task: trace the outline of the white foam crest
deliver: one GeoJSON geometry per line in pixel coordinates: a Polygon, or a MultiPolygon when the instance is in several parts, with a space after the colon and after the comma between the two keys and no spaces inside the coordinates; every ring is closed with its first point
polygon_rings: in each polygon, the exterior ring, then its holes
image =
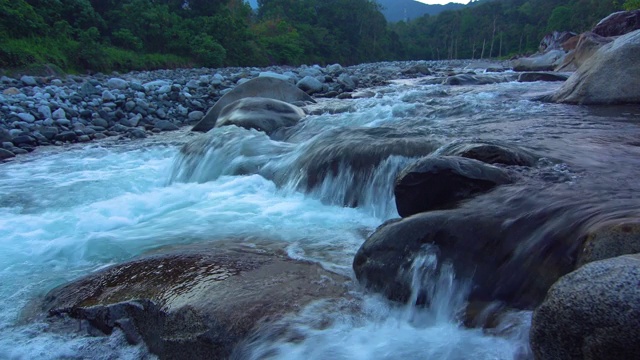
{"type": "Polygon", "coordinates": [[[169,178],[169,183],[182,182],[205,182],[214,180],[223,175],[237,175],[258,173],[259,169],[269,161],[273,161],[281,155],[291,151],[293,145],[271,140],[265,133],[252,129],[248,130],[234,126],[226,126],[219,128],[215,128],[194,141],[184,146],[174,163],[172,172],[169,178]]]}

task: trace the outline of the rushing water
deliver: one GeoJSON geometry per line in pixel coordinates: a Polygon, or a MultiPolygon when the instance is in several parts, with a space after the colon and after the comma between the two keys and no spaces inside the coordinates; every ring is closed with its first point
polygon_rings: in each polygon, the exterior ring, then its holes
{"type": "MultiPolygon", "coordinates": [[[[498,140],[515,144],[545,157],[535,169],[523,171],[524,185],[489,194],[478,201],[484,212],[499,208],[501,203],[533,193],[550,206],[575,204],[581,216],[597,220],[637,215],[640,171],[640,107],[586,107],[538,103],[529,100],[534,94],[557,87],[548,83],[509,83],[471,87],[452,87],[400,82],[377,90],[375,98],[352,100],[322,100],[326,106],[353,105],[350,112],[309,116],[289,134],[290,142],[275,141],[260,132],[232,127],[221,128],[203,136],[182,132],[122,144],[106,142],[64,149],[43,149],[0,166],[0,359],[74,359],[78,358],[127,359],[150,357],[143,346],[130,347],[119,332],[109,337],[94,337],[81,333],[52,331],[48,322],[23,320],[21,309],[53,287],[114,263],[122,262],[161,246],[224,239],[265,238],[285,242],[292,257],[313,260],[334,271],[352,276],[351,261],[362,242],[383,220],[397,217],[392,192],[393,177],[412,159],[400,155],[386,159],[364,180],[345,169],[321,181],[308,193],[301,191],[306,180],[300,171],[300,158],[329,132],[348,133],[351,128],[393,127],[399,131],[418,132],[443,145],[471,139],[498,140]],[[198,138],[188,157],[180,155],[181,145],[198,138]],[[342,207],[345,201],[358,207],[342,207]]],[[[352,297],[336,308],[317,302],[299,314],[282,320],[278,328],[261,330],[237,352],[236,358],[319,359],[504,359],[527,358],[528,313],[517,314],[498,336],[461,326],[455,316],[470,285],[451,271],[442,271],[437,276],[429,271],[438,260],[428,253],[414,262],[415,291],[429,291],[434,300],[429,308],[402,307],[354,287],[352,297]]]]}

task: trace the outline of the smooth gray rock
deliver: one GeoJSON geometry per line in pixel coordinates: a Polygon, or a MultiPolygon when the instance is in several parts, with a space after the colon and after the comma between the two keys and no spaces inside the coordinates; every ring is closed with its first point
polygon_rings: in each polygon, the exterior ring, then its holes
{"type": "Polygon", "coordinates": [[[110,91],[108,90],[104,90],[102,94],[102,98],[103,102],[111,102],[116,100],[116,96],[110,91]]]}
{"type": "Polygon", "coordinates": [[[28,113],[20,113],[16,115],[22,120],[28,123],[33,123],[36,119],[32,114],[28,113]]]}
{"type": "Polygon", "coordinates": [[[273,99],[253,97],[238,100],[226,106],[220,113],[215,127],[231,125],[235,125],[240,127],[262,131],[270,135],[282,128],[292,126],[298,123],[299,120],[306,116],[303,110],[298,107],[285,102],[273,99]]]}
{"type": "Polygon", "coordinates": [[[621,359],[640,359],[640,282],[640,253],[590,263],[563,277],[551,287],[543,303],[534,311],[530,333],[531,347],[536,359],[572,360],[621,359]]]}
{"type": "Polygon", "coordinates": [[[355,90],[356,86],[356,84],[354,80],[348,74],[344,73],[343,73],[339,75],[337,79],[338,83],[342,85],[343,86],[345,91],[351,91],[355,90]]]}
{"type": "Polygon", "coordinates": [[[640,103],[640,66],[640,29],[619,37],[612,42],[601,46],[552,96],[551,100],[560,103],[585,104],[607,104],[640,103]]]}
{"type": "Polygon", "coordinates": [[[270,77],[278,79],[289,82],[291,82],[292,79],[289,77],[282,74],[276,73],[271,71],[268,71],[264,72],[260,72],[259,77],[270,77]]]}
{"type": "Polygon", "coordinates": [[[188,118],[190,122],[200,121],[204,116],[204,112],[200,111],[193,111],[189,113],[188,114],[188,118]]]}
{"type": "Polygon", "coordinates": [[[59,108],[52,113],[52,118],[55,120],[62,119],[66,119],[66,113],[63,108],[59,108]]]}
{"type": "Polygon", "coordinates": [[[27,86],[37,86],[37,82],[35,78],[31,76],[23,75],[20,79],[23,84],[27,86]]]}
{"type": "Polygon", "coordinates": [[[128,83],[126,80],[118,78],[110,78],[107,82],[107,86],[111,89],[124,90],[128,87],[128,83]]]}
{"type": "Polygon", "coordinates": [[[100,90],[95,87],[97,86],[95,86],[89,82],[85,82],[81,87],[79,91],[79,94],[83,97],[89,97],[94,95],[98,95],[100,94],[100,90]]]}
{"type": "Polygon", "coordinates": [[[551,71],[561,64],[566,54],[563,50],[552,50],[542,54],[530,57],[517,59],[512,62],[512,66],[515,71],[551,71]]]}
{"type": "Polygon", "coordinates": [[[306,76],[300,80],[296,85],[300,89],[308,94],[311,94],[323,91],[323,84],[319,80],[314,77],[310,76],[306,76]]]}
{"type": "Polygon", "coordinates": [[[50,107],[46,105],[42,105],[38,107],[38,111],[42,116],[44,118],[52,118],[52,113],[50,107]]]}
{"type": "Polygon", "coordinates": [[[439,155],[448,156],[459,156],[478,160],[488,164],[497,164],[519,166],[534,166],[540,157],[527,151],[512,145],[493,141],[482,141],[478,140],[469,142],[456,142],[446,145],[439,151],[439,155]]]}
{"type": "Polygon", "coordinates": [[[211,107],[202,120],[192,128],[192,131],[206,132],[214,127],[219,114],[225,106],[237,100],[248,97],[261,97],[274,99],[290,103],[295,102],[307,102],[305,101],[316,102],[310,96],[299,89],[296,86],[285,81],[269,77],[258,77],[234,88],[217,101],[215,105],[211,107]]]}

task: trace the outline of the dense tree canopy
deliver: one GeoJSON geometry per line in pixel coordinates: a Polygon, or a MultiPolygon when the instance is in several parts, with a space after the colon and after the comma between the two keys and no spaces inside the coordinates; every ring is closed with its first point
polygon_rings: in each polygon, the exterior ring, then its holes
{"type": "Polygon", "coordinates": [[[375,0],[258,0],[259,8],[255,12],[242,0],[0,0],[0,67],[22,67],[38,63],[52,63],[68,70],[88,71],[124,70],[181,66],[234,66],[315,63],[324,64],[336,62],[346,64],[397,59],[435,59],[497,57],[535,51],[540,40],[548,32],[554,30],[584,31],[592,27],[599,19],[623,7],[632,9],[640,7],[638,0],[590,0],[488,0],[474,1],[461,10],[444,12],[437,16],[426,15],[413,21],[388,24],[375,0]]]}

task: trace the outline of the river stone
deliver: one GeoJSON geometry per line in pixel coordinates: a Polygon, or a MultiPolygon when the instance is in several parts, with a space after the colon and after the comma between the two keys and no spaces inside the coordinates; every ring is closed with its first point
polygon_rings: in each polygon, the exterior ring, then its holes
{"type": "Polygon", "coordinates": [[[618,257],[590,263],[563,277],[550,289],[545,300],[534,312],[530,333],[531,348],[537,359],[577,360],[582,359],[592,360],[599,359],[640,359],[640,282],[640,254],[618,257]]]}
{"type": "MultiPolygon", "coordinates": [[[[536,209],[530,206],[537,200],[528,193],[505,201],[502,207],[486,209],[481,201],[476,202],[481,206],[470,206],[449,210],[441,210],[421,213],[398,220],[391,220],[379,227],[363,244],[354,257],[353,268],[357,279],[368,288],[382,293],[391,299],[404,302],[408,300],[413,288],[410,268],[413,262],[427,251],[435,251],[438,256],[438,264],[452,264],[457,278],[471,279],[472,284],[468,298],[469,302],[499,302],[516,309],[532,309],[541,303],[549,288],[562,276],[573,270],[579,246],[578,233],[581,217],[574,217],[568,207],[543,205],[536,209]]],[[[419,300],[428,304],[428,297],[419,300]]]]}
{"type": "Polygon", "coordinates": [[[519,74],[517,81],[520,82],[528,82],[545,81],[549,82],[562,81],[566,81],[569,76],[567,75],[555,73],[545,72],[525,72],[519,74]]]}
{"type": "Polygon", "coordinates": [[[211,107],[202,120],[192,128],[192,131],[206,132],[214,127],[219,114],[224,107],[237,100],[248,97],[258,97],[269,98],[290,103],[303,102],[309,101],[316,102],[310,96],[288,82],[270,77],[260,77],[247,81],[246,83],[237,86],[219,99],[213,107],[211,107]]]}
{"type": "Polygon", "coordinates": [[[405,217],[418,213],[432,210],[449,208],[455,206],[458,202],[469,198],[479,193],[487,192],[496,186],[511,183],[512,179],[504,170],[473,159],[454,156],[444,156],[442,157],[426,157],[421,159],[404,169],[395,182],[394,191],[397,209],[400,216],[405,217]]]}
{"type": "Polygon", "coordinates": [[[56,141],[67,142],[72,142],[76,140],[77,139],[77,135],[75,132],[71,131],[65,131],[56,135],[54,138],[56,141]]]}
{"type": "Polygon", "coordinates": [[[598,50],[552,95],[551,100],[560,103],[587,104],[603,104],[640,103],[640,67],[636,65],[640,63],[640,29],[620,37],[609,43],[604,45],[598,50]]]}
{"type": "MultiPolygon", "coordinates": [[[[294,163],[289,171],[299,177],[297,182],[302,191],[311,191],[322,186],[325,180],[342,176],[350,178],[349,185],[347,189],[335,189],[335,194],[340,194],[337,190],[344,191],[339,201],[342,205],[354,207],[358,205],[358,200],[363,189],[362,185],[371,180],[380,164],[387,159],[393,156],[412,157],[420,157],[429,154],[439,147],[440,143],[424,133],[417,131],[386,127],[374,128],[339,128],[323,132],[316,137],[305,147],[305,151],[294,163]]],[[[388,173],[389,177],[394,178],[396,173],[388,173]]],[[[275,174],[281,176],[286,174],[275,174]]]]}
{"type": "Polygon", "coordinates": [[[300,80],[296,85],[300,89],[308,94],[311,94],[321,92],[323,89],[323,84],[319,80],[312,76],[306,76],[300,80]]]}
{"type": "Polygon", "coordinates": [[[345,91],[352,91],[356,88],[356,84],[352,77],[345,73],[343,73],[338,76],[337,80],[339,84],[343,86],[345,91]]]}
{"type": "Polygon", "coordinates": [[[226,106],[220,113],[216,123],[216,127],[235,125],[240,127],[262,131],[269,135],[282,128],[294,126],[301,119],[306,115],[301,108],[282,101],[272,99],[256,97],[251,97],[238,100],[226,106]]]}
{"type": "Polygon", "coordinates": [[[122,329],[130,341],[143,340],[151,352],[163,359],[228,359],[234,347],[265,322],[275,321],[288,313],[297,312],[312,301],[346,296],[346,278],[327,271],[317,264],[290,259],[281,245],[259,244],[229,244],[215,243],[171,249],[167,252],[143,257],[93,273],[49,292],[42,307],[52,315],[67,315],[74,318],[87,320],[92,326],[109,335],[116,327],[122,329]]]}
{"type": "Polygon", "coordinates": [[[15,154],[12,152],[3,148],[0,148],[0,161],[15,157],[15,154]]]}
{"type": "Polygon", "coordinates": [[[4,90],[3,90],[2,94],[5,95],[16,95],[21,94],[21,91],[18,89],[14,87],[10,87],[4,90]]]}
{"type": "Polygon", "coordinates": [[[535,55],[530,57],[517,59],[512,62],[512,66],[515,71],[552,71],[561,63],[566,54],[563,50],[552,50],[543,54],[535,55]]]}
{"type": "Polygon", "coordinates": [[[578,267],[590,262],[606,259],[628,254],[640,253],[640,223],[636,220],[628,220],[626,221],[617,221],[599,225],[587,232],[584,241],[582,251],[579,255],[577,265],[578,267]]]}
{"type": "Polygon", "coordinates": [[[42,117],[46,119],[48,118],[52,118],[52,113],[50,107],[46,105],[40,105],[38,108],[38,113],[42,115],[42,117]]]}
{"type": "Polygon", "coordinates": [[[188,117],[189,121],[193,121],[192,122],[201,120],[204,116],[204,113],[201,111],[193,111],[189,113],[188,112],[188,117]]]}
{"type": "Polygon", "coordinates": [[[640,9],[636,10],[630,11],[622,11],[613,13],[601,20],[593,29],[593,33],[606,37],[619,36],[640,29],[640,9]]]}
{"type": "Polygon", "coordinates": [[[20,79],[24,85],[29,86],[37,86],[37,82],[35,78],[31,76],[23,75],[20,79]]]}
{"type": "Polygon", "coordinates": [[[170,131],[177,130],[180,128],[179,127],[168,120],[159,120],[154,123],[154,128],[160,129],[162,131],[170,131]]]}
{"type": "Polygon", "coordinates": [[[498,83],[506,82],[515,80],[517,75],[483,75],[461,74],[449,76],[441,83],[444,85],[482,85],[498,83]]]}
{"type": "Polygon", "coordinates": [[[452,143],[443,147],[439,152],[439,155],[448,156],[459,156],[478,160],[490,164],[497,164],[517,166],[534,166],[540,157],[515,146],[503,143],[488,141],[477,140],[475,141],[466,143],[462,142],[452,143]]]}
{"type": "Polygon", "coordinates": [[[128,87],[128,83],[126,80],[118,78],[110,78],[107,82],[107,86],[111,89],[124,90],[128,87]]]}
{"type": "Polygon", "coordinates": [[[28,113],[18,113],[17,116],[23,121],[30,123],[34,122],[37,119],[32,114],[28,113]]]}

